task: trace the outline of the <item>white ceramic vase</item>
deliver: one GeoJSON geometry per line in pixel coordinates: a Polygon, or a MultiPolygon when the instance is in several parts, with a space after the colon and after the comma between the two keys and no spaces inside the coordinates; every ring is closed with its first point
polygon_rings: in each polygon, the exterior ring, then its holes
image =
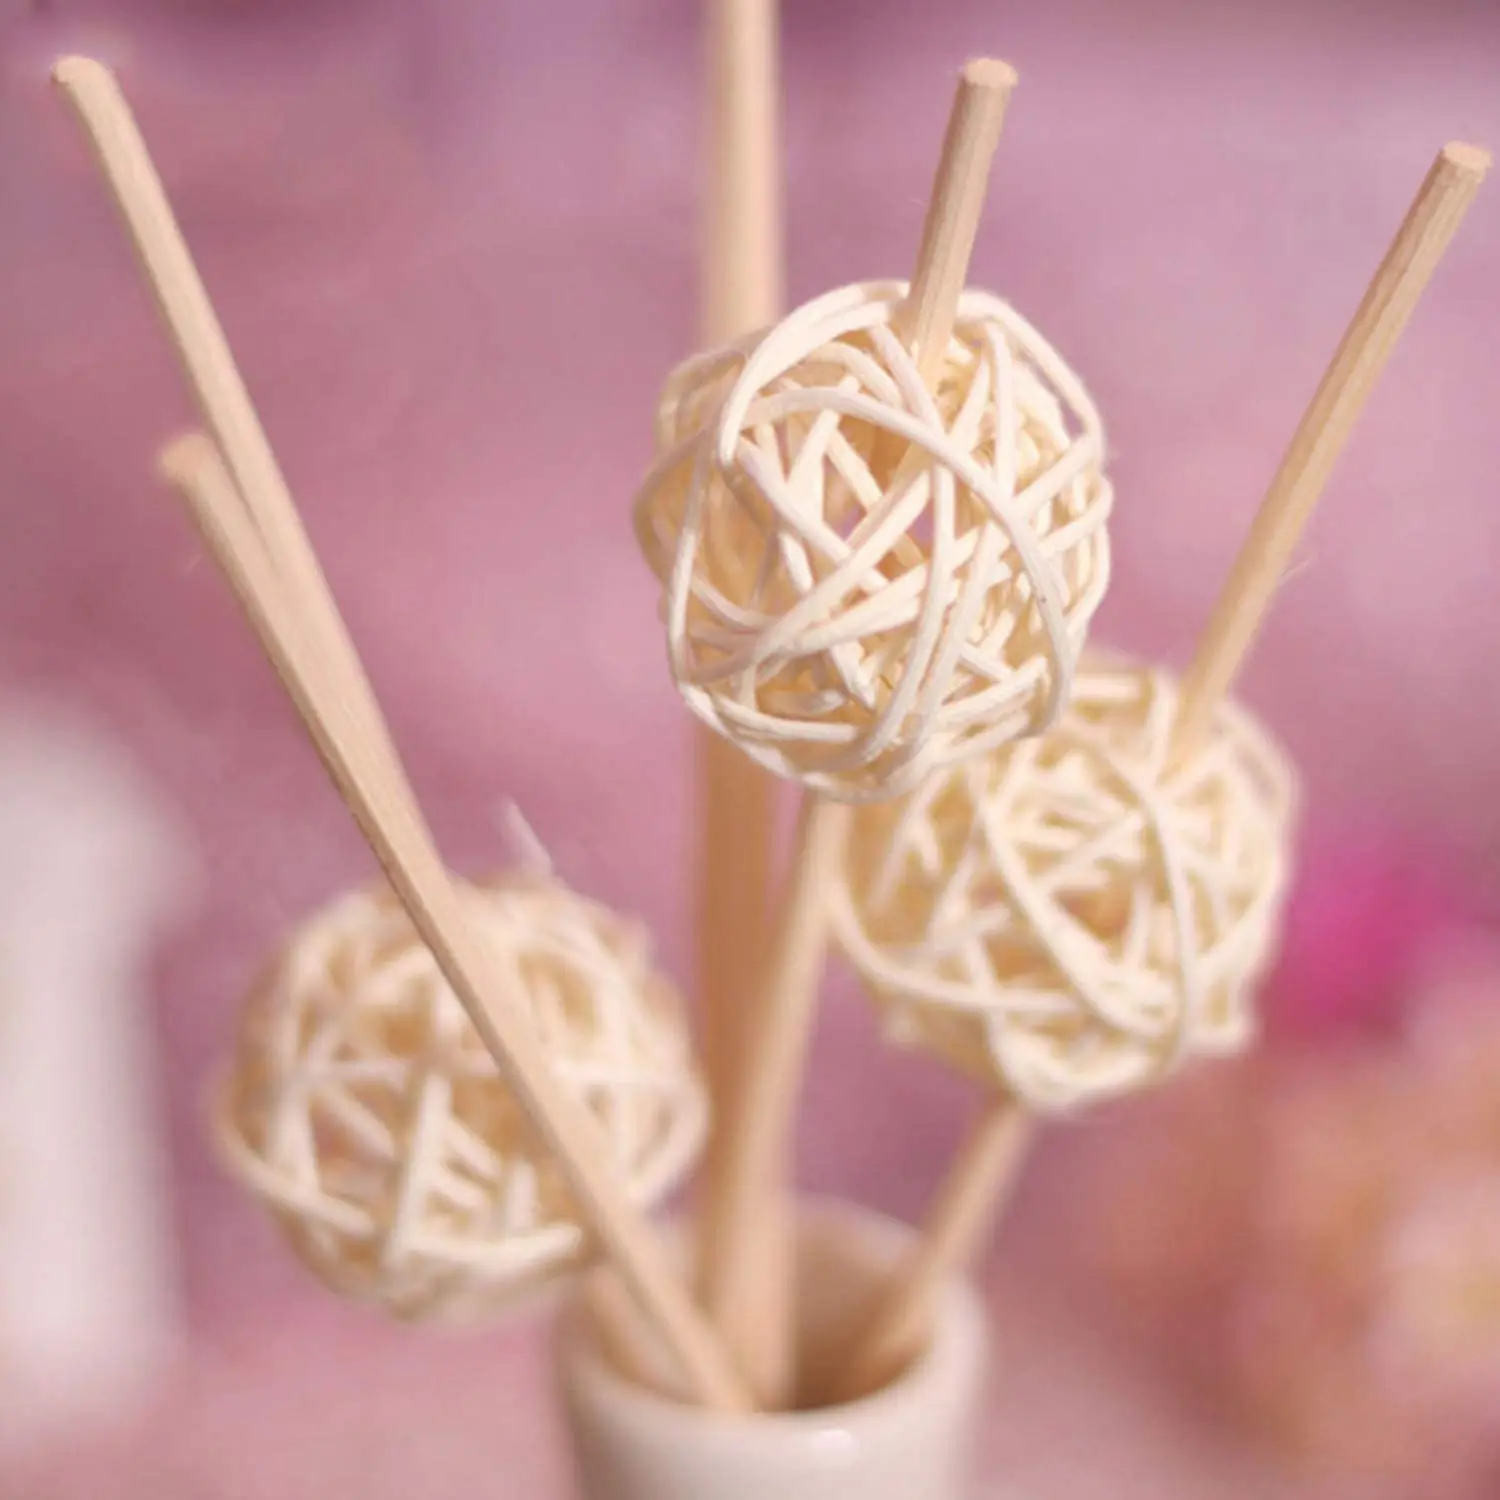
{"type": "MultiPolygon", "coordinates": [[[[889,1386],[858,1402],[815,1410],[740,1418],[717,1416],[683,1405],[623,1377],[601,1349],[589,1306],[606,1288],[597,1275],[559,1320],[557,1371],[582,1500],[968,1500],[971,1448],[987,1364],[986,1320],[979,1299],[966,1283],[946,1287],[935,1309],[932,1336],[925,1352],[889,1386]]],[[[853,1324],[865,1313],[881,1278],[912,1238],[910,1228],[844,1204],[813,1204],[802,1215],[798,1267],[799,1341],[803,1363],[816,1368],[828,1351],[843,1348],[853,1324]]]]}

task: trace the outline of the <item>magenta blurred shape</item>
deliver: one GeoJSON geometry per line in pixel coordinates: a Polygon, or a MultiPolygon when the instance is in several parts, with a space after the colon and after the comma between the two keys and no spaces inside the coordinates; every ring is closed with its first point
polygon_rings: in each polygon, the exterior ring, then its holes
{"type": "Polygon", "coordinates": [[[1382,1030],[1397,1021],[1437,941],[1463,923],[1475,900],[1456,855],[1443,856],[1432,844],[1394,830],[1368,827],[1309,839],[1300,851],[1295,897],[1289,907],[1280,959],[1265,989],[1264,1008],[1271,1035],[1328,1040],[1350,1030],[1382,1030]]]}

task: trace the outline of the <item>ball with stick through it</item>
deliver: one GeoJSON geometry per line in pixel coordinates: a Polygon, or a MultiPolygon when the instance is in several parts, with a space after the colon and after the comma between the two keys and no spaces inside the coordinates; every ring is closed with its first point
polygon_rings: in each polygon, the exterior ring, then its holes
{"type": "MultiPolygon", "coordinates": [[[[405,1318],[472,1323],[530,1298],[586,1263],[591,1248],[560,1174],[403,909],[386,886],[352,892],[311,917],[294,932],[249,998],[215,1124],[220,1152],[235,1174],[273,1214],[299,1258],[335,1291],[405,1318]]],[[[556,1075],[596,1121],[613,1163],[637,1204],[651,1208],[680,1183],[696,1159],[705,1129],[705,1103],[688,1042],[684,1009],[673,986],[652,965],[645,931],[575,893],[546,871],[518,871],[463,892],[471,923],[522,1005],[556,1075]]]]}
{"type": "Polygon", "coordinates": [[[1178,686],[1167,672],[1123,663],[1089,663],[1081,670],[1071,706],[1050,733],[942,772],[903,802],[864,810],[857,821],[834,904],[839,941],[881,1002],[894,1038],[938,1053],[954,1065],[1043,1112],[1076,1108],[1156,1082],[1193,1054],[1225,1054],[1245,1045],[1254,1031],[1249,999],[1274,947],[1288,876],[1294,776],[1282,752],[1244,711],[1225,705],[1197,752],[1172,765],[1178,686]]]}
{"type": "Polygon", "coordinates": [[[771,771],[839,801],[899,796],[930,772],[1045,725],[1066,701],[1074,663],[1108,582],[1110,486],[1103,473],[1104,429],[1087,389],[1048,342],[1006,302],[985,292],[964,292],[930,386],[899,327],[909,290],[904,283],[862,283],[818,297],[760,336],[686,362],[669,378],[658,411],[659,459],[636,499],[636,529],[646,558],[661,582],[673,679],[693,712],[771,771]]]}

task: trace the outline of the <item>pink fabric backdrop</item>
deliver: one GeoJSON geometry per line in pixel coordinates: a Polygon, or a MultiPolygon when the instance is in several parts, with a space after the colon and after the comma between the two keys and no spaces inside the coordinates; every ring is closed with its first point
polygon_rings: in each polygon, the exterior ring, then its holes
{"type": "MultiPolygon", "coordinates": [[[[547,1494],[557,1463],[531,1426],[540,1396],[530,1340],[437,1346],[326,1303],[208,1162],[199,1127],[200,1095],[254,961],[290,917],[368,872],[368,861],[216,577],[151,471],[155,449],[192,419],[184,392],[79,137],[43,80],[59,50],[89,48],[117,62],[446,850],[460,867],[494,862],[502,800],[517,799],[573,882],[654,922],[671,963],[684,960],[686,723],[666,679],[651,585],[628,536],[626,502],[648,455],[651,392],[693,338],[696,57],[692,0],[532,4],[10,0],[0,39],[0,685],[37,687],[87,704],[180,799],[202,841],[209,876],[200,917],[163,956],[159,996],[192,1309],[203,1353],[186,1402],[125,1443],[32,1474],[19,1494],[399,1494],[411,1485],[378,1437],[390,1412],[426,1413],[445,1484],[516,1463],[547,1494]],[[358,1456],[313,1432],[335,1408],[367,1434],[358,1456]]],[[[1002,52],[1022,70],[974,270],[1043,326],[1090,383],[1109,424],[1118,490],[1117,580],[1103,628],[1118,643],[1183,659],[1300,410],[1436,146],[1457,135],[1500,145],[1500,11],[1489,0],[984,4],[813,0],[785,7],[792,294],[908,266],[956,63],[976,51],[1002,52]]],[[[1500,469],[1500,187],[1482,196],[1372,404],[1245,683],[1307,770],[1315,840],[1370,819],[1460,848],[1482,879],[1500,848],[1500,696],[1494,692],[1500,469]]],[[[952,1136],[960,1092],[932,1069],[883,1054],[845,995],[828,1010],[808,1107],[807,1181],[914,1211],[952,1136]]],[[[1072,1395],[1083,1341],[1027,1300],[1027,1367],[1005,1405],[1029,1402],[1041,1439],[1001,1425],[996,1445],[1052,1494],[1162,1495],[1168,1481],[1232,1483],[1220,1450],[1194,1470],[1195,1437],[1125,1417],[1147,1397],[1072,1395]],[[1077,1450],[1044,1435],[1088,1430],[1101,1452],[1091,1481],[1077,1450]]],[[[1045,1235],[1047,1193],[1035,1185],[1016,1243],[1045,1235]]]]}

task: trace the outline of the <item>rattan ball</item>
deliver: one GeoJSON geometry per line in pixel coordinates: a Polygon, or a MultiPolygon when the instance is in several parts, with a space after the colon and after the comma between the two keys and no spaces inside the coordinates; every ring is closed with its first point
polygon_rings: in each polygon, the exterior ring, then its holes
{"type": "Polygon", "coordinates": [[[1159,670],[1090,662],[1080,672],[1070,708],[1052,731],[940,774],[902,802],[860,810],[833,900],[838,939],[880,1003],[893,1038],[938,1054],[1043,1111],[1066,1110],[1148,1085],[1192,1054],[1226,1054],[1243,1047],[1253,1032],[1253,990],[1278,938],[1294,812],[1294,776],[1281,751],[1246,714],[1231,706],[1219,711],[1201,745],[1174,767],[1168,754],[1177,699],[1176,682],[1159,670]]]}
{"type": "MultiPolygon", "coordinates": [[[[298,1257],[334,1291],[404,1318],[465,1324],[501,1312],[575,1269],[587,1258],[587,1244],[561,1179],[427,949],[387,887],[357,891],[320,912],[295,931],[249,1000],[217,1119],[219,1144],[232,1171],[273,1213],[298,1257]]],[[[559,1075],[594,1116],[636,1201],[653,1205],[681,1180],[696,1158],[705,1130],[705,1098],[691,1058],[683,1009],[676,991],[651,965],[645,932],[546,876],[527,874],[464,890],[476,930],[488,942],[508,982],[505,1000],[525,1006],[559,1075]]]]}
{"type": "Polygon", "coordinates": [[[658,459],[635,500],[637,539],[662,587],[671,672],[691,711],[768,769],[836,800],[865,801],[911,791],[931,772],[1051,723],[1065,703],[1085,630],[1108,585],[1110,487],[1103,473],[1104,431],[1090,395],[1050,345],[1004,301],[980,291],[965,292],[934,395],[892,325],[907,291],[902,283],[867,283],[820,296],[763,335],[684,363],[668,380],[657,414],[658,459]]]}

